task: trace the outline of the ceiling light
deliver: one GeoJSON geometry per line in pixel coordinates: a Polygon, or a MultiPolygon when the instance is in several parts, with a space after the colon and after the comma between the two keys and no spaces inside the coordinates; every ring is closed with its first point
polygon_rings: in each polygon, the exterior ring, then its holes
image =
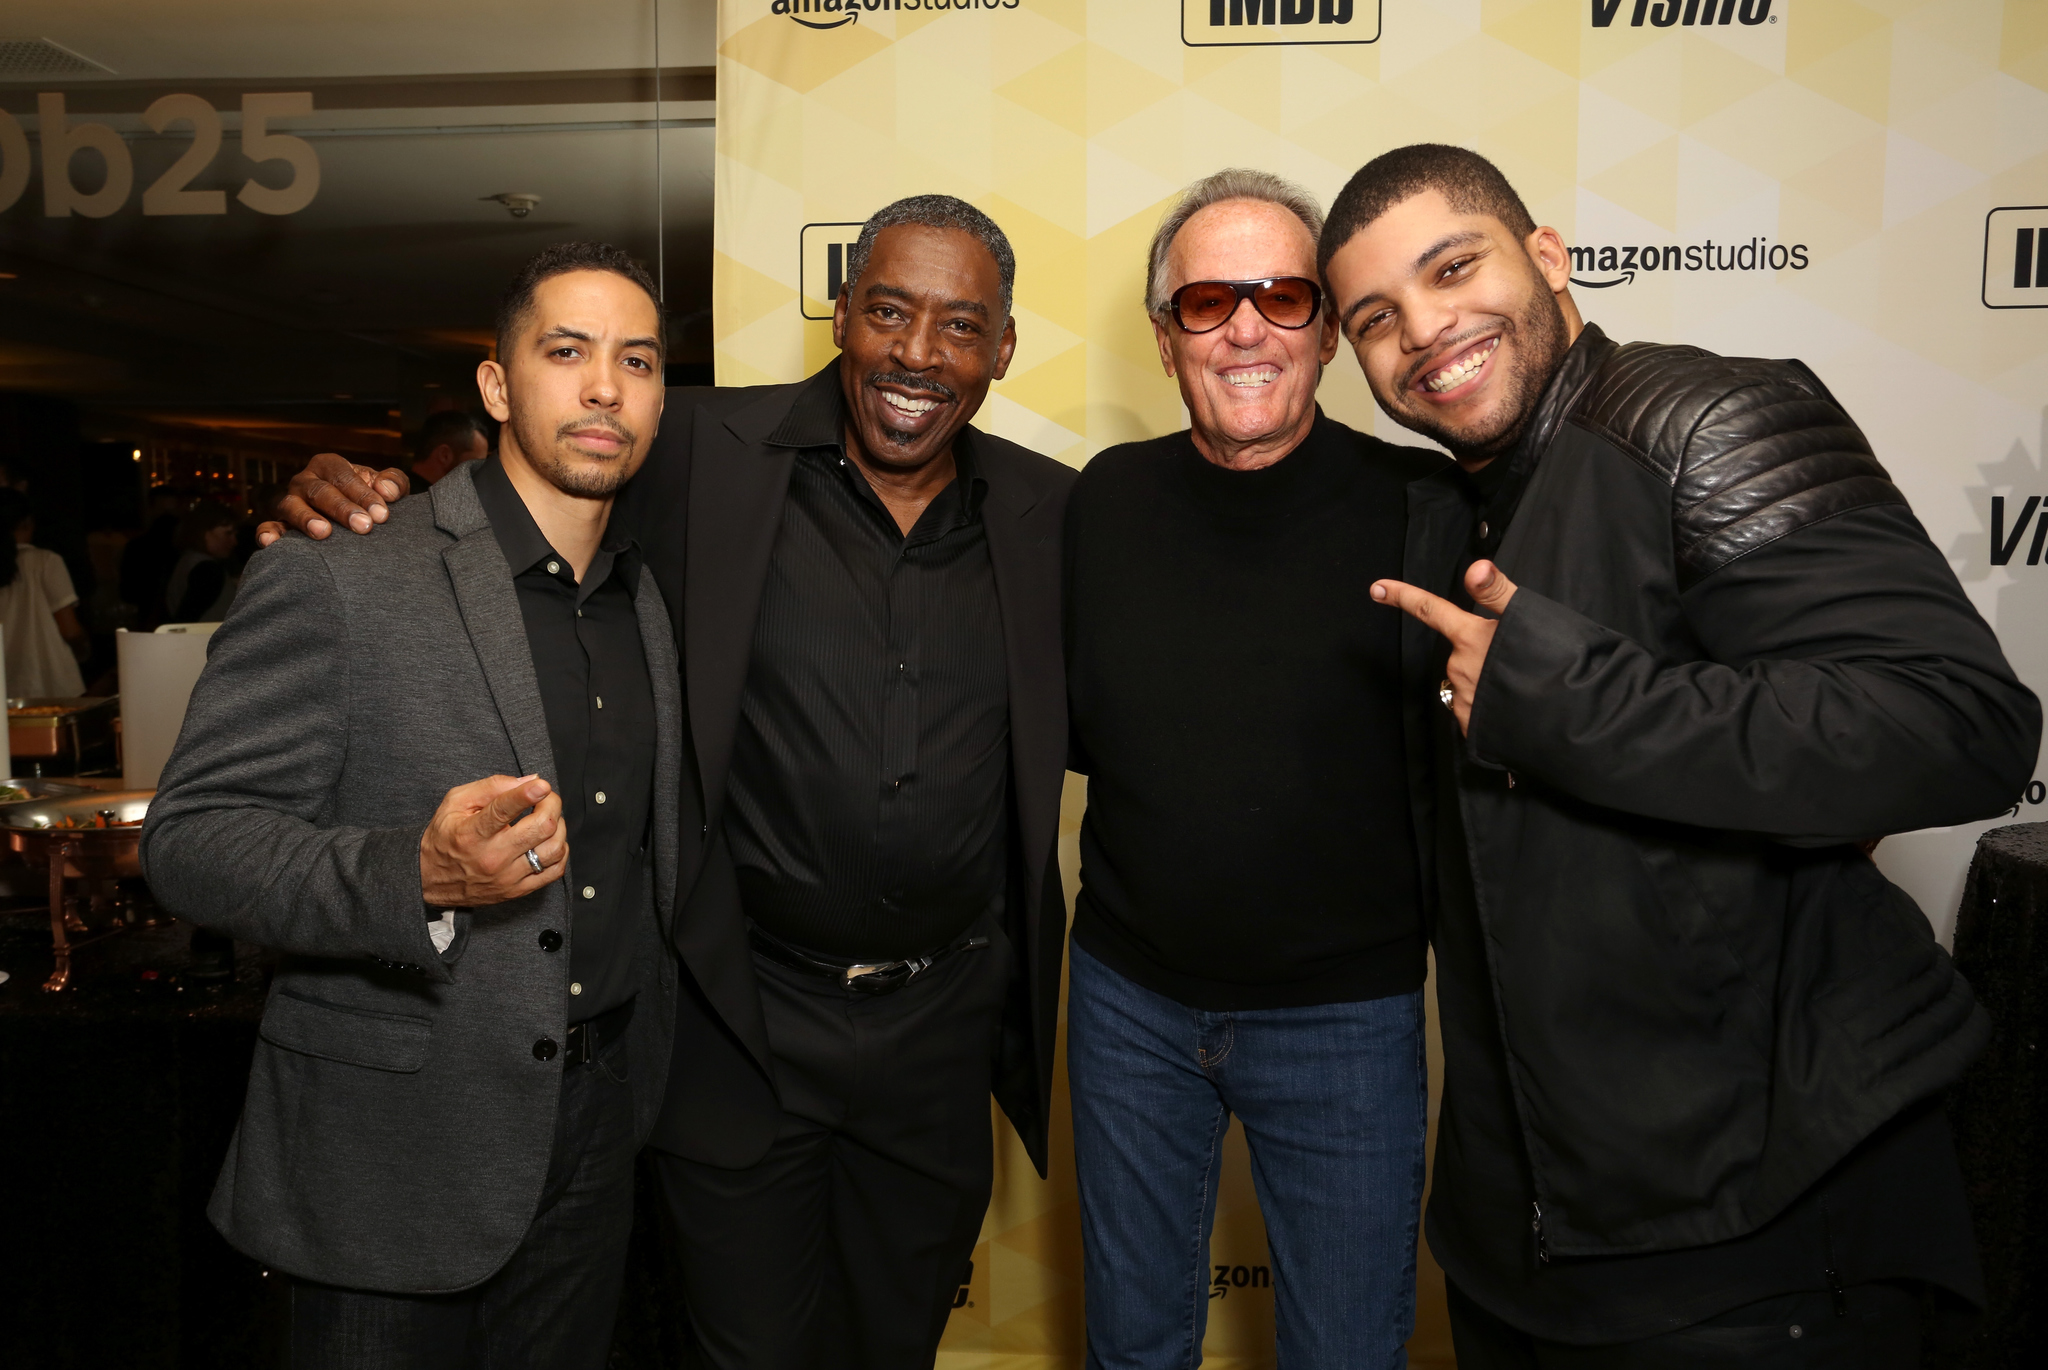
{"type": "Polygon", "coordinates": [[[482,201],[499,203],[515,218],[526,218],[541,201],[542,197],[536,193],[526,192],[504,192],[480,197],[482,201]]]}
{"type": "Polygon", "coordinates": [[[142,449],[138,448],[133,449],[132,460],[136,462],[140,462],[143,456],[142,449]]]}

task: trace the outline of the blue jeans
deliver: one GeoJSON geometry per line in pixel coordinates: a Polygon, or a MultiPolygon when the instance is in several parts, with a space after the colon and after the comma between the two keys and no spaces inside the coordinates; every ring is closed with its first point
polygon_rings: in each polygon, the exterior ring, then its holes
{"type": "Polygon", "coordinates": [[[1418,1219],[1424,1175],[1427,1075],[1421,991],[1363,1002],[1218,1013],[1193,1009],[1136,985],[1075,945],[1070,956],[1068,1059],[1084,1246],[1090,1370],[1162,1370],[1200,1365],[1210,1286],[1209,1241],[1215,1213],[1222,1142],[1234,1112],[1243,1124],[1271,1252],[1278,1365],[1286,1370],[1400,1370],[1413,1324],[1418,1219]]]}

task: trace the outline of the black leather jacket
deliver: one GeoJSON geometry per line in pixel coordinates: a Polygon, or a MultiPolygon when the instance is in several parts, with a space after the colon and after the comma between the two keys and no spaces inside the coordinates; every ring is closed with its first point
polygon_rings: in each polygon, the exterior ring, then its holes
{"type": "MultiPolygon", "coordinates": [[[[1554,1255],[1613,1255],[1702,1245],[1746,1233],[1771,1218],[1884,1121],[1953,1080],[1988,1037],[1988,1023],[1918,909],[1854,844],[1878,835],[1989,817],[2011,806],[2037,756],[2041,711],[1850,419],[1801,363],[1718,357],[1695,348],[1614,343],[1589,326],[1568,355],[1515,455],[1513,519],[1480,543],[1519,588],[1491,643],[1455,785],[1516,1108],[1534,1177],[1539,1249],[1554,1255]]],[[[1473,549],[1471,506],[1448,470],[1410,485],[1409,567],[1418,584],[1447,590],[1473,549]]],[[[1403,645],[1411,692],[1411,757],[1422,759],[1446,647],[1413,623],[1403,645]]]]}

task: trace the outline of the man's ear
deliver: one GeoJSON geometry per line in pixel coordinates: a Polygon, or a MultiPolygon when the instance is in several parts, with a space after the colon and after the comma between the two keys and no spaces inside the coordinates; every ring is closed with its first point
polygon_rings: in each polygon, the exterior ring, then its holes
{"type": "Polygon", "coordinates": [[[494,420],[503,423],[509,420],[510,414],[506,373],[500,362],[488,360],[479,364],[477,375],[478,388],[486,410],[494,420]]]}
{"type": "Polygon", "coordinates": [[[1002,332],[999,338],[996,355],[991,374],[991,380],[1002,380],[1006,374],[1015,350],[1017,340],[1013,316],[1006,316],[1002,332]]]}
{"type": "Polygon", "coordinates": [[[1167,325],[1155,317],[1151,321],[1154,328],[1161,361],[1166,376],[1170,378],[1177,376],[1167,325]]]}
{"type": "Polygon", "coordinates": [[[1537,228],[1525,241],[1525,248],[1553,293],[1564,291],[1568,286],[1572,268],[1570,253],[1557,229],[1547,226],[1537,228]]]}
{"type": "Polygon", "coordinates": [[[849,298],[848,287],[842,285],[840,292],[835,298],[832,321],[832,337],[835,348],[841,351],[845,349],[845,340],[849,308],[849,298]]]}

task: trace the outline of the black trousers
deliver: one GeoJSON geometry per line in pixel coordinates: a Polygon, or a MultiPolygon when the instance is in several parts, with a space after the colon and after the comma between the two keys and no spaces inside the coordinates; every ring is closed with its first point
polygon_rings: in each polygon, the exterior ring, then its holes
{"type": "MultiPolygon", "coordinates": [[[[627,1045],[623,1038],[603,1048],[596,1060],[564,1069],[556,1132],[538,1211],[519,1247],[492,1277],[473,1289],[450,1295],[412,1296],[345,1289],[293,1280],[287,1357],[292,1370],[600,1370],[608,1361],[632,1219],[636,1139],[627,1045]]],[[[462,1155],[411,1158],[412,1165],[460,1167],[462,1155]]]]}
{"type": "Polygon", "coordinates": [[[955,953],[890,995],[861,994],[755,957],[783,1117],[767,1156],[751,1166],[729,1170],[658,1152],[654,1160],[702,1365],[708,1370],[922,1370],[930,1365],[977,1240],[992,1186],[991,1072],[1007,978],[1005,940],[997,933],[986,948],[955,953]]]}
{"type": "Polygon", "coordinates": [[[1922,1304],[1919,1289],[1906,1284],[1874,1283],[1847,1287],[1839,1301],[1828,1291],[1790,1293],[1747,1305],[1690,1327],[1633,1342],[1581,1347],[1530,1337],[1485,1311],[1452,1285],[1446,1290],[1458,1370],[1723,1370],[1918,1370],[1922,1344],[1922,1304]]]}

